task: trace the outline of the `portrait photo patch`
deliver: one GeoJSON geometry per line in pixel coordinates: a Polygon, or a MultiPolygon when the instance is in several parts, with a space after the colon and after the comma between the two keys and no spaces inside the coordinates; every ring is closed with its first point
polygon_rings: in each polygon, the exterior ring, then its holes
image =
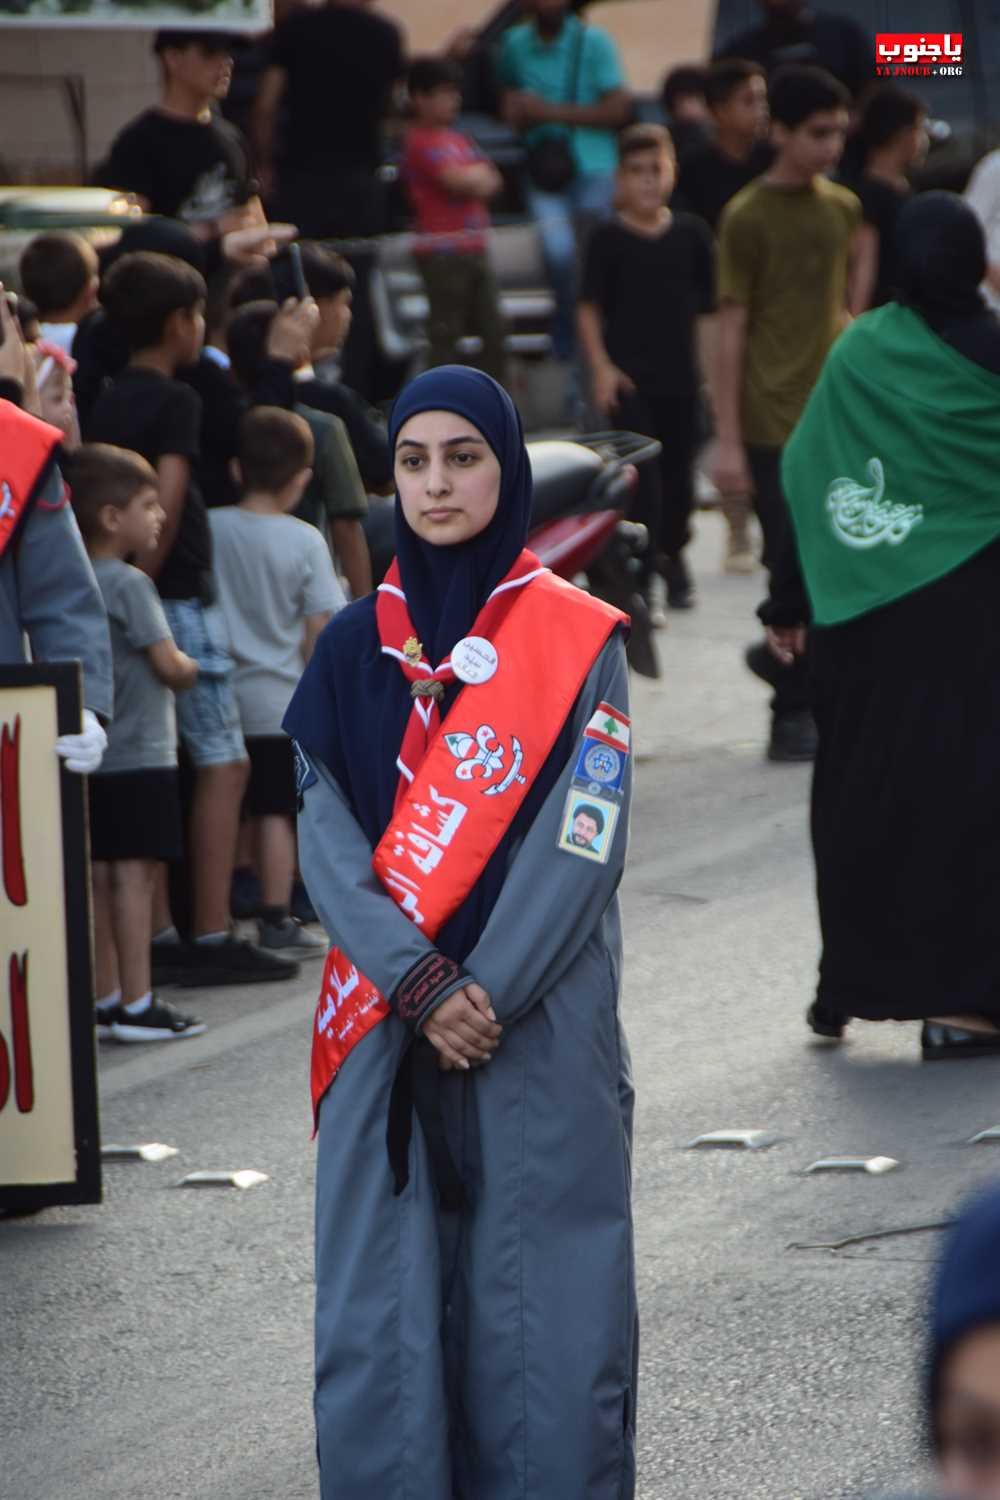
{"type": "Polygon", "coordinates": [[[608,862],[619,812],[619,803],[594,794],[588,790],[574,785],[568,793],[560,826],[558,846],[562,851],[603,864],[608,862]]]}

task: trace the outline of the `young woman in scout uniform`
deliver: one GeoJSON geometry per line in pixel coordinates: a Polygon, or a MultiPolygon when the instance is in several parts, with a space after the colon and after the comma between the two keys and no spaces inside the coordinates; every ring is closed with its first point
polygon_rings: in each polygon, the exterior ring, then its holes
{"type": "Polygon", "coordinates": [[[526,548],[532,482],[518,414],[504,390],[480,371],[446,366],[419,376],[397,400],[390,432],[396,479],[396,560],[377,594],[344,610],[322,635],[284,723],[297,744],[302,868],[332,941],[314,1026],[312,1080],[319,1139],[317,1199],[316,1414],[323,1500],[628,1500],[634,1493],[634,1419],[637,1343],[630,1199],[632,1082],[617,1008],[622,948],[616,894],[625,858],[631,778],[624,616],[551,575],[526,548]]]}

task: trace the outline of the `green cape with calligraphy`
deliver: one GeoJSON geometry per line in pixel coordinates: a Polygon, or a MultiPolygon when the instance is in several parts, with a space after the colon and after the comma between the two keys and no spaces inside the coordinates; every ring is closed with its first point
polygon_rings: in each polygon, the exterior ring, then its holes
{"type": "Polygon", "coordinates": [[[1000,535],[1000,426],[996,419],[1000,390],[1000,377],[970,361],[937,336],[915,312],[894,302],[858,318],[839,338],[783,455],[782,481],[794,526],[799,557],[816,625],[838,625],[904,597],[949,574],[1000,535]]]}

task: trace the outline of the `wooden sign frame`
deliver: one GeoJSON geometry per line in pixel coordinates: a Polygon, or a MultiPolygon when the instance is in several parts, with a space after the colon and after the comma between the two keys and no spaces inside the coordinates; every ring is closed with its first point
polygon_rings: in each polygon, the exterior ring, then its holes
{"type": "MultiPolygon", "coordinates": [[[[53,699],[56,735],[79,732],[81,723],[81,677],[78,662],[0,665],[0,1096],[0,1214],[30,1211],[52,1205],[100,1202],[102,1192],[91,952],[89,850],[85,776],[68,771],[51,746],[40,747],[37,716],[51,715],[53,699]],[[60,851],[32,848],[33,820],[23,812],[32,798],[44,799],[35,806],[48,809],[58,800],[58,819],[49,810],[42,821],[61,830],[62,882],[38,878],[60,851]],[[40,922],[46,932],[65,934],[65,954],[50,982],[33,986],[31,933],[40,922]],[[38,1181],[32,1178],[32,1142],[49,1162],[59,1160],[60,1167],[40,1167],[38,1181]],[[27,755],[21,731],[32,731],[27,755]],[[4,1156],[4,1126],[8,1125],[8,1153],[4,1156]],[[39,691],[47,690],[48,704],[43,706],[39,691]],[[38,1121],[23,1123],[38,1108],[38,1121]],[[17,876],[17,854],[21,854],[22,874],[17,876]],[[60,969],[65,988],[57,991],[60,969]]],[[[35,970],[52,959],[43,946],[62,952],[60,937],[49,946],[35,942],[35,970]]]]}
{"type": "Polygon", "coordinates": [[[160,0],[148,5],[139,0],[79,0],[69,8],[64,8],[64,0],[25,0],[20,10],[0,9],[0,30],[22,28],[71,30],[150,31],[162,29],[199,30],[237,34],[256,34],[270,30],[273,24],[273,0],[219,0],[207,10],[198,0],[160,0]]]}

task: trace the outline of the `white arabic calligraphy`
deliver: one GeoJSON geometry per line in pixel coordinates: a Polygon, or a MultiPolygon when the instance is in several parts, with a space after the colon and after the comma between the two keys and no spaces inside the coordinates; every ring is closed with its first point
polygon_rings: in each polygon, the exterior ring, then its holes
{"type": "Polygon", "coordinates": [[[320,1033],[329,1036],[333,1020],[344,1003],[360,984],[360,976],[356,967],[352,965],[345,979],[341,981],[335,967],[331,965],[325,1008],[317,1015],[317,1028],[320,1033]]]}
{"type": "Polygon", "coordinates": [[[900,504],[887,499],[884,494],[885,483],[883,465],[875,456],[865,466],[872,485],[866,488],[847,476],[835,479],[827,492],[826,505],[837,540],[856,550],[868,550],[884,542],[893,547],[903,543],[924,518],[924,506],[900,504]]]}
{"type": "Polygon", "coordinates": [[[395,870],[390,869],[386,872],[385,883],[390,890],[396,893],[395,898],[399,906],[417,926],[424,925],[426,918],[419,910],[419,887],[410,878],[395,870]]]}
{"type": "Polygon", "coordinates": [[[460,800],[443,796],[432,785],[428,791],[437,811],[426,803],[415,804],[412,811],[421,819],[434,822],[426,829],[412,820],[408,828],[401,825],[394,826],[390,836],[396,841],[392,852],[397,859],[407,854],[422,873],[430,875],[440,862],[444,851],[452,842],[468,810],[460,800]]]}
{"type": "Polygon", "coordinates": [[[963,54],[963,34],[939,33],[940,41],[928,39],[924,34],[917,41],[907,40],[890,43],[879,40],[878,56],[887,63],[901,56],[905,64],[930,63],[939,62],[943,58],[955,61],[961,59],[963,54]]]}

